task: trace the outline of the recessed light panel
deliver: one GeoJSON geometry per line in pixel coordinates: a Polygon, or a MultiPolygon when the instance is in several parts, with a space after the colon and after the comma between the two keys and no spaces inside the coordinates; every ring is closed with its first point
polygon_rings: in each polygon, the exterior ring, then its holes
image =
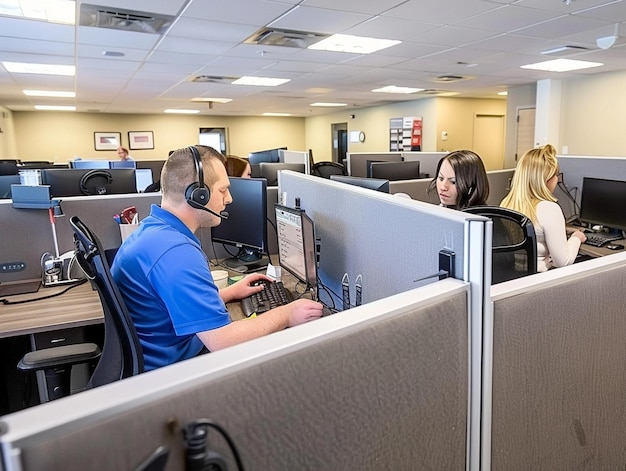
{"type": "Polygon", "coordinates": [[[73,106],[63,106],[43,105],[36,105],[33,107],[37,110],[56,111],[75,111],[77,107],[73,106]]]}
{"type": "Polygon", "coordinates": [[[8,62],[1,62],[8,72],[15,73],[37,74],[44,75],[50,75],[75,76],[75,66],[65,65],[43,64],[8,62]]]}
{"type": "Polygon", "coordinates": [[[232,101],[232,99],[228,98],[213,98],[197,97],[191,99],[192,102],[196,102],[223,103],[228,103],[232,101]]]}
{"type": "Polygon", "coordinates": [[[401,87],[391,85],[376,89],[373,89],[372,92],[389,93],[406,94],[410,94],[419,92],[425,90],[421,88],[401,87]]]}
{"type": "Polygon", "coordinates": [[[266,116],[282,117],[291,116],[291,114],[289,113],[271,112],[266,112],[261,115],[266,116]]]}
{"type": "Polygon", "coordinates": [[[43,97],[52,97],[71,98],[75,98],[75,92],[63,91],[58,91],[36,90],[23,90],[23,93],[28,96],[43,97]]]}
{"type": "Polygon", "coordinates": [[[554,72],[566,72],[575,70],[579,70],[596,67],[604,65],[603,63],[566,59],[561,59],[563,58],[520,66],[521,68],[526,69],[538,70],[554,72]]]}
{"type": "Polygon", "coordinates": [[[0,15],[19,17],[30,19],[41,20],[53,23],[57,23],[75,25],[75,1],[65,0],[14,0],[12,1],[4,1],[0,2],[0,15]]]}
{"type": "Polygon", "coordinates": [[[180,114],[196,114],[200,112],[199,110],[181,109],[168,109],[164,110],[165,113],[180,114]]]}
{"type": "Polygon", "coordinates": [[[310,106],[319,107],[340,107],[347,106],[347,104],[343,103],[322,102],[314,102],[316,103],[311,103],[310,106]]]}
{"type": "Polygon", "coordinates": [[[401,41],[395,40],[356,36],[340,34],[335,34],[308,47],[308,49],[361,54],[369,54],[401,43],[401,41]]]}
{"type": "Polygon", "coordinates": [[[232,82],[232,84],[242,85],[261,86],[276,86],[281,85],[290,81],[290,79],[264,77],[244,76],[232,82]]]}

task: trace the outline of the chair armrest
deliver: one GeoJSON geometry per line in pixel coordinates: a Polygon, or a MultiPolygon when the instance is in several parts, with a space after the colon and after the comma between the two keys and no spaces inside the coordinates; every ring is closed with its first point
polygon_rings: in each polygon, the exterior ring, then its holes
{"type": "Polygon", "coordinates": [[[98,359],[102,353],[100,349],[95,343],[82,343],[77,344],[48,348],[27,353],[18,363],[18,369],[22,371],[35,371],[53,367],[83,363],[98,359]]]}

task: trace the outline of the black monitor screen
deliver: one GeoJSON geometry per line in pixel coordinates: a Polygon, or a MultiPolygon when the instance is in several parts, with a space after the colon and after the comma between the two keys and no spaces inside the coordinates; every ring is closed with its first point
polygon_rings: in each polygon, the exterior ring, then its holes
{"type": "Polygon", "coordinates": [[[380,179],[357,177],[338,175],[331,175],[330,178],[332,180],[374,190],[386,193],[389,193],[389,181],[380,179]]]}
{"type": "Polygon", "coordinates": [[[305,163],[279,163],[261,162],[259,165],[259,174],[261,178],[266,178],[268,186],[278,186],[278,175],[279,171],[284,170],[291,170],[296,172],[305,173],[305,163]]]}
{"type": "Polygon", "coordinates": [[[136,193],[135,171],[132,169],[94,169],[90,170],[86,169],[46,169],[42,171],[42,183],[50,186],[50,193],[52,197],[60,197],[90,195],[117,194],[136,193]]]}
{"type": "Polygon", "coordinates": [[[0,199],[11,199],[11,185],[13,184],[20,185],[20,175],[0,175],[0,199]]]}
{"type": "Polygon", "coordinates": [[[279,150],[287,150],[287,146],[278,148],[260,151],[251,152],[248,157],[249,164],[258,164],[262,162],[276,162],[276,163],[280,161],[279,150]]]}
{"type": "Polygon", "coordinates": [[[280,265],[309,287],[314,289],[317,285],[317,263],[315,251],[315,233],[313,220],[302,210],[276,204],[275,206],[277,235],[280,265]]]}
{"type": "Polygon", "coordinates": [[[255,179],[236,177],[230,177],[230,191],[233,201],[226,209],[229,214],[228,219],[224,220],[217,226],[212,228],[212,241],[236,247],[240,249],[236,256],[223,262],[230,268],[241,271],[252,271],[263,267],[263,255],[266,251],[267,209],[267,183],[265,179],[255,179]]]}
{"type": "Polygon", "coordinates": [[[415,179],[420,179],[420,161],[404,161],[402,162],[371,162],[368,169],[368,177],[393,181],[415,179]]]}
{"type": "Polygon", "coordinates": [[[624,203],[626,200],[626,181],[619,181],[584,177],[583,182],[581,200],[580,220],[587,223],[602,225],[608,228],[615,229],[626,230],[626,213],[624,210],[624,203]]]}

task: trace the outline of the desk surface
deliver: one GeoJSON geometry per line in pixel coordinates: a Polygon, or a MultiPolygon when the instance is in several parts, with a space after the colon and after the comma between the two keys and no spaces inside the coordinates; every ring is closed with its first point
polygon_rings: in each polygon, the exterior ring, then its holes
{"type": "MultiPolygon", "coordinates": [[[[16,336],[96,324],[103,322],[103,311],[97,291],[93,290],[90,283],[84,283],[59,296],[20,304],[6,305],[0,305],[0,338],[16,336]]],[[[18,301],[28,299],[35,299],[62,292],[67,286],[49,288],[40,288],[38,292],[8,297],[12,301],[18,301]]],[[[232,320],[239,320],[245,318],[238,300],[227,305],[232,320]]],[[[292,288],[295,284],[295,279],[289,274],[282,279],[286,287],[292,288]]]]}
{"type": "MultiPolygon", "coordinates": [[[[103,311],[97,292],[93,290],[90,283],[84,283],[59,296],[20,304],[6,305],[0,305],[0,338],[22,335],[67,328],[84,326],[103,322],[103,311]]],[[[35,299],[61,292],[68,286],[60,286],[51,288],[40,288],[38,292],[10,297],[10,301],[18,301],[28,299],[35,299]]]]}
{"type": "MultiPolygon", "coordinates": [[[[600,257],[614,254],[618,253],[622,253],[625,249],[617,250],[611,250],[606,248],[606,246],[600,247],[596,247],[591,245],[585,244],[581,244],[580,253],[586,254],[595,257],[600,257]]],[[[610,242],[609,244],[618,244],[622,245],[626,248],[626,239],[621,239],[610,242]]],[[[575,226],[568,226],[567,228],[569,237],[569,231],[578,230],[583,230],[583,228],[575,226]]]]}

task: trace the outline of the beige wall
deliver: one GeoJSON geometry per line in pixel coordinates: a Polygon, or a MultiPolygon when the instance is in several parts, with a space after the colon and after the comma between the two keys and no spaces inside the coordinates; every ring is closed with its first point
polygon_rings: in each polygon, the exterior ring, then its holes
{"type": "Polygon", "coordinates": [[[559,151],[564,146],[568,146],[568,153],[574,155],[626,156],[626,71],[620,71],[581,77],[563,82],[562,95],[563,99],[562,106],[560,142],[559,151]]]}
{"type": "Polygon", "coordinates": [[[128,147],[128,131],[153,131],[155,148],[151,150],[131,150],[132,157],[139,160],[165,159],[169,151],[198,142],[199,127],[225,127],[228,131],[228,152],[235,155],[246,156],[252,151],[285,146],[293,150],[305,150],[304,129],[304,118],[248,117],[225,117],[153,115],[105,114],[88,113],[40,112],[14,112],[15,136],[17,143],[17,157],[23,160],[47,160],[55,162],[66,162],[76,156],[86,159],[117,159],[116,151],[94,151],[94,132],[121,132],[123,145],[128,147]]]}
{"type": "Polygon", "coordinates": [[[0,106],[0,159],[17,159],[17,153],[13,114],[9,109],[0,106]]]}
{"type": "Polygon", "coordinates": [[[477,114],[496,115],[506,115],[506,100],[502,99],[478,99],[456,98],[441,97],[437,99],[436,149],[422,149],[433,151],[451,151],[459,149],[473,149],[473,131],[474,119],[477,114]],[[441,134],[445,130],[448,135],[448,140],[443,142],[441,134]]]}

